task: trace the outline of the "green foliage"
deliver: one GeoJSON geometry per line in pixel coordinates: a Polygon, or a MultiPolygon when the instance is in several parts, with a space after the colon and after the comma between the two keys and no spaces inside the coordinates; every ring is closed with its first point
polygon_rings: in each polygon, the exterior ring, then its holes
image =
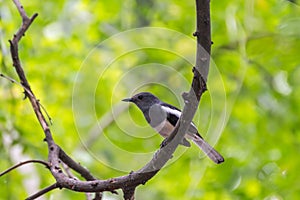
{"type": "MultiPolygon", "coordinates": [[[[38,12],[38,17],[20,43],[20,56],[26,73],[33,90],[53,120],[51,128],[56,142],[73,157],[89,169],[96,176],[102,179],[126,174],[141,167],[150,160],[162,140],[146,123],[138,109],[120,101],[137,91],[149,90],[167,102],[182,108],[181,93],[188,90],[192,79],[192,67],[195,61],[195,41],[191,36],[195,29],[195,6],[193,1],[124,1],[22,1],[28,15],[38,12]]],[[[211,1],[212,41],[212,58],[208,85],[209,91],[204,95],[194,120],[203,136],[225,156],[225,164],[216,165],[202,155],[195,145],[188,149],[179,147],[170,163],[144,186],[139,186],[136,199],[299,199],[300,182],[297,176],[300,163],[298,156],[300,152],[299,114],[300,110],[300,63],[298,58],[300,45],[299,6],[288,1],[211,1]]],[[[29,159],[47,159],[46,146],[43,142],[44,135],[27,100],[23,101],[22,87],[0,78],[0,146],[1,172],[15,163],[29,159]]],[[[16,199],[23,198],[54,182],[49,172],[40,166],[31,165],[14,171],[0,178],[0,193],[2,199],[16,199]],[[33,181],[36,185],[29,188],[26,181],[33,181]]],[[[0,39],[1,45],[0,72],[18,80],[11,63],[8,41],[20,25],[20,17],[12,2],[0,0],[0,39]]],[[[85,195],[65,190],[57,190],[45,195],[49,199],[84,199],[85,195]]],[[[121,195],[105,194],[106,199],[120,199],[121,195]]]]}

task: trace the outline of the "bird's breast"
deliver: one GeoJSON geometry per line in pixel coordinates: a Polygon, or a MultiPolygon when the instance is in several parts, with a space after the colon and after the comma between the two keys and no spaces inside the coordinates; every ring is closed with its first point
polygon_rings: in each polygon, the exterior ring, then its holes
{"type": "Polygon", "coordinates": [[[174,126],[166,120],[163,121],[159,124],[155,126],[152,126],[159,134],[166,138],[167,137],[171,134],[174,129],[174,126]]]}

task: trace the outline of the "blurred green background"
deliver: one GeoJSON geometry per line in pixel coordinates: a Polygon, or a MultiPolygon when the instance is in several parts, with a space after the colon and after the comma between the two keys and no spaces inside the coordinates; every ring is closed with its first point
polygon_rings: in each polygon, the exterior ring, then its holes
{"type": "MultiPolygon", "coordinates": [[[[120,101],[138,91],[151,91],[163,100],[179,107],[184,106],[180,94],[188,90],[192,77],[191,69],[195,61],[195,40],[191,35],[195,30],[195,1],[144,0],[112,1],[39,1],[22,1],[28,14],[40,13],[20,43],[20,56],[29,81],[36,95],[47,110],[53,121],[51,128],[56,142],[67,152],[100,179],[123,175],[140,168],[150,159],[162,140],[147,124],[138,109],[120,101]]],[[[145,185],[137,188],[137,199],[273,199],[300,199],[300,181],[298,173],[300,166],[300,133],[299,129],[300,97],[300,7],[288,1],[258,1],[250,0],[218,1],[212,0],[211,6],[212,40],[212,59],[208,83],[209,91],[204,94],[194,120],[203,136],[225,157],[225,163],[217,166],[204,156],[195,145],[188,149],[180,146],[169,164],[145,185]]],[[[0,83],[0,172],[25,159],[47,159],[47,147],[43,141],[44,135],[27,100],[23,101],[22,87],[1,78],[0,83]]],[[[27,165],[0,178],[0,199],[22,199],[55,182],[49,172],[41,166],[27,165]]],[[[0,37],[1,43],[0,72],[17,80],[10,58],[8,41],[20,26],[20,17],[11,0],[0,0],[0,37]]],[[[84,194],[63,190],[55,190],[39,199],[85,199],[84,194]]],[[[104,199],[122,199],[121,190],[119,195],[104,193],[104,199]]]]}

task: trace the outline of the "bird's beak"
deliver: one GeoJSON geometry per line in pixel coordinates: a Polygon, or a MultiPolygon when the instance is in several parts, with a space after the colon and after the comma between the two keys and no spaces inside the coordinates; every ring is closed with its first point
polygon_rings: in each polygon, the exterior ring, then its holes
{"type": "Polygon", "coordinates": [[[125,98],[127,99],[123,99],[122,101],[127,102],[132,102],[133,101],[132,98],[125,98]]]}

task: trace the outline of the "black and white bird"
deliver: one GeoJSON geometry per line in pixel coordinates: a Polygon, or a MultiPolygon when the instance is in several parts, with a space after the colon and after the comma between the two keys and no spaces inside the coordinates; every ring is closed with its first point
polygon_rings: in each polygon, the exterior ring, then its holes
{"type": "MultiPolygon", "coordinates": [[[[149,124],[162,136],[166,138],[171,134],[175,127],[177,122],[181,115],[181,111],[177,108],[167,103],[163,102],[154,95],[148,92],[142,92],[137,94],[130,98],[123,99],[122,101],[131,102],[137,105],[139,109],[143,112],[144,116],[149,124]]],[[[190,147],[190,143],[185,139],[190,139],[205,152],[208,157],[213,161],[218,164],[224,162],[224,158],[212,147],[208,144],[198,132],[196,127],[192,121],[190,126],[181,144],[185,146],[190,147]]]]}

